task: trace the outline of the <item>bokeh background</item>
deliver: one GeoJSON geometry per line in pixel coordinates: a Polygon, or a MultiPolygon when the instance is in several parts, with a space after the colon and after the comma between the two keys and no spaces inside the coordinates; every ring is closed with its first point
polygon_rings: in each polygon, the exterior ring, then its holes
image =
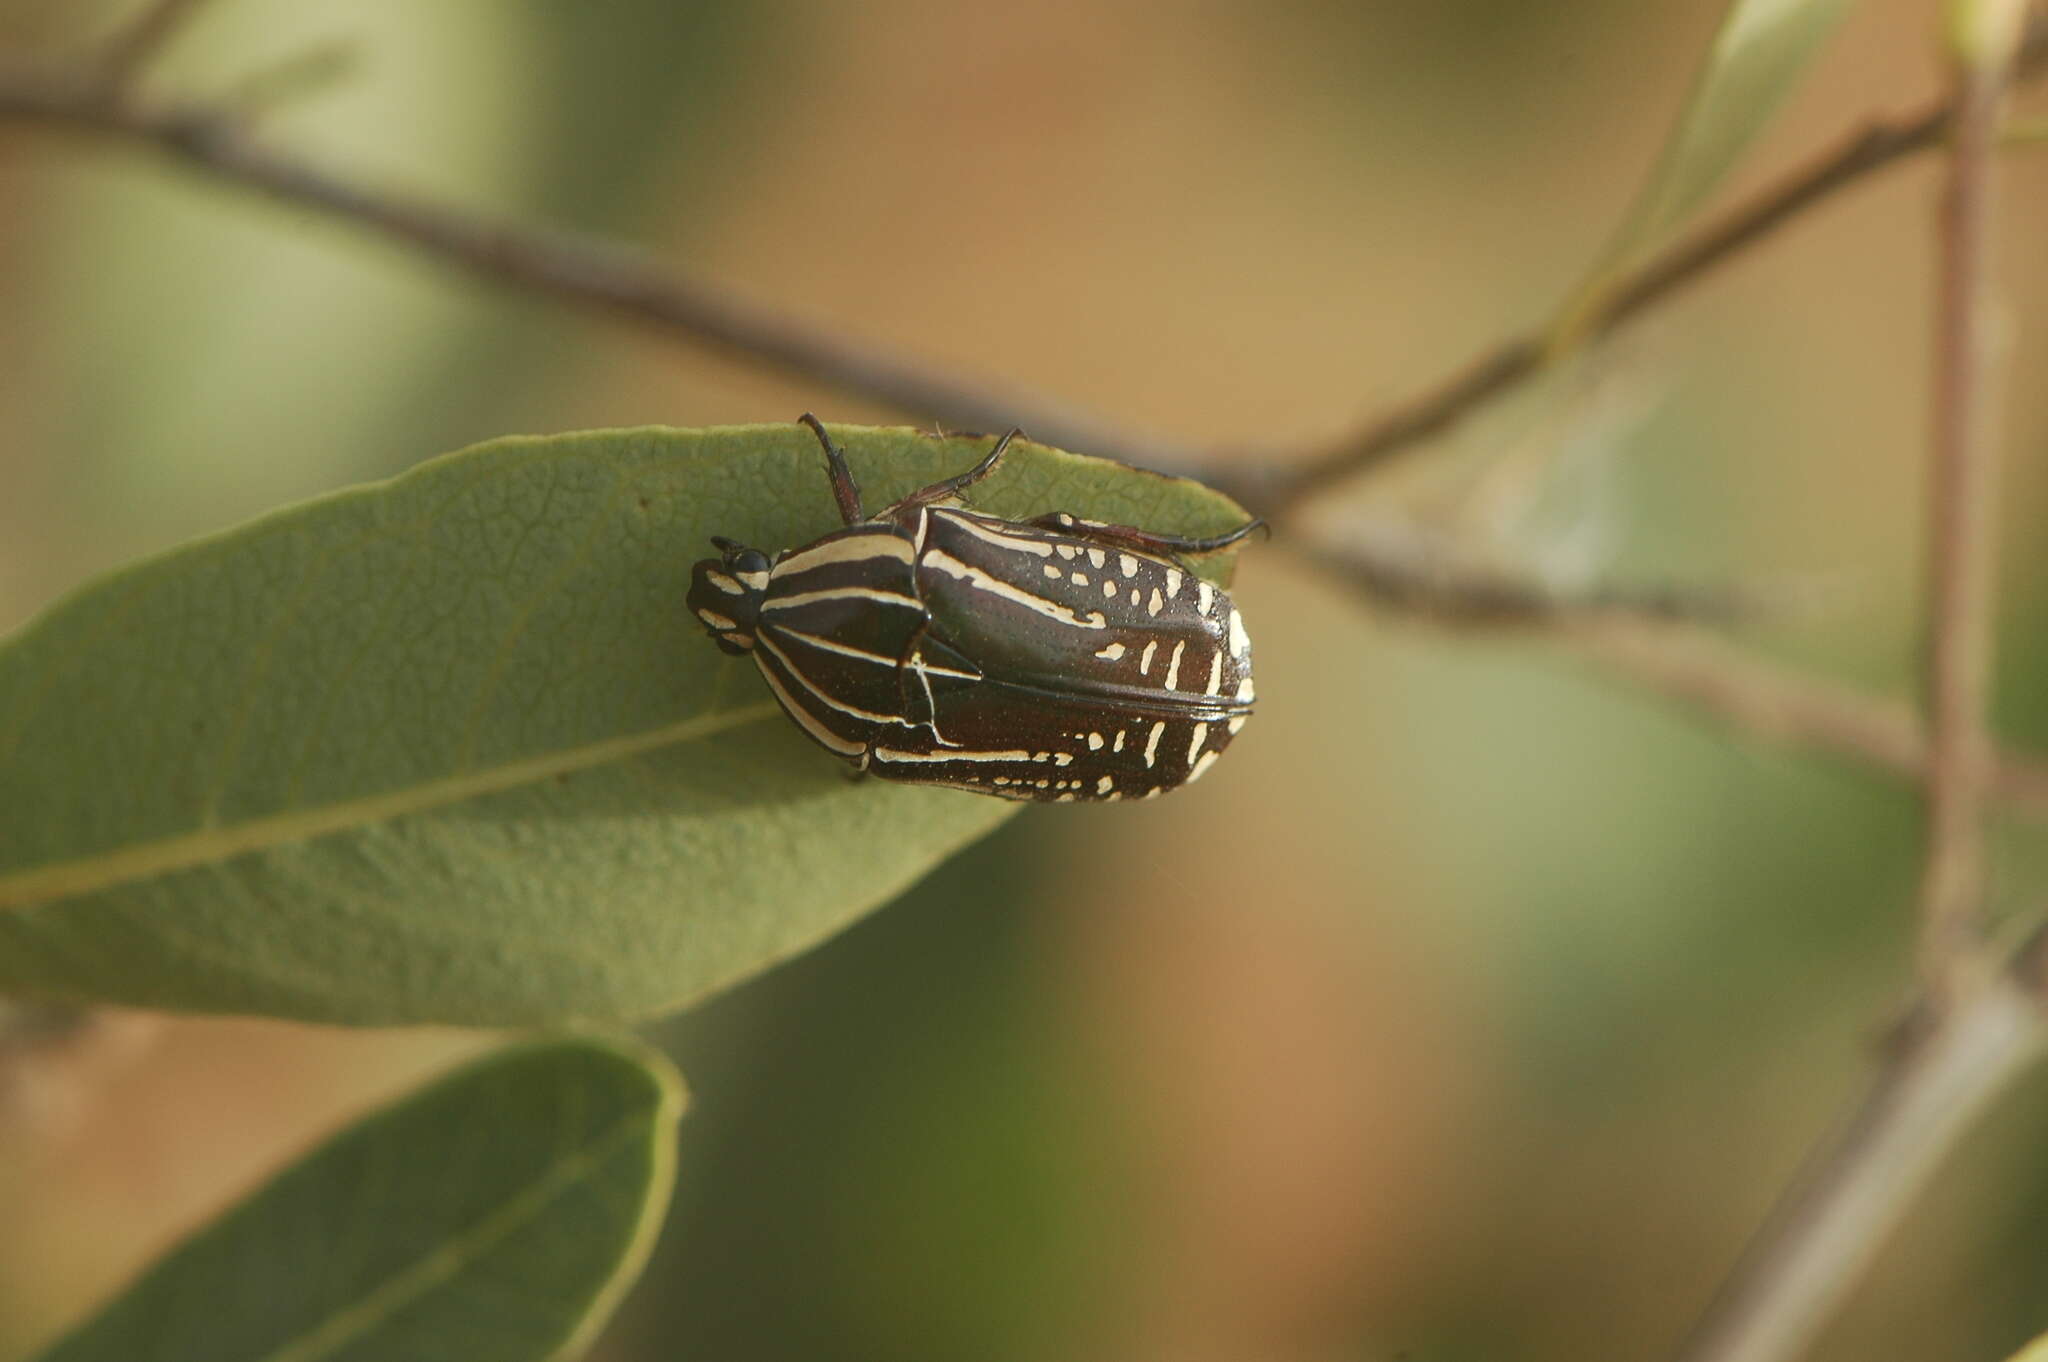
{"type": "MultiPolygon", "coordinates": [[[[1907,977],[1917,826],[1910,794],[1862,771],[1739,742],[1528,637],[1466,637],[1365,610],[1275,546],[1247,554],[1238,580],[1259,647],[1261,713],[1216,777],[1158,805],[1028,811],[895,904],[809,954],[656,1029],[693,1081],[675,1208],[658,1253],[597,1357],[901,1360],[1581,1359],[1667,1352],[1805,1149],[1854,1093],[1907,977]]],[[[335,42],[350,74],[271,113],[274,139],[354,178],[615,237],[859,335],[1202,445],[1284,444],[1331,433],[1545,314],[1592,258],[1654,156],[1721,12],[1719,0],[1048,1],[1038,4],[217,0],[151,74],[162,89],[232,96],[258,71],[335,42]]],[[[129,151],[0,127],[0,629],[101,570],[279,505],[494,435],[602,426],[907,417],[461,277],[349,228],[291,212],[129,151]]],[[[1579,365],[1457,432],[1411,472],[1346,493],[1345,506],[1457,524],[1509,559],[1602,577],[1823,585],[1753,646],[1880,691],[1911,680],[1933,173],[1923,160],[1840,197],[1579,365]]],[[[0,1358],[22,1356],[183,1232],[335,1124],[480,1043],[477,1037],[118,1015],[0,1054],[0,1358]]],[[[1823,1346],[1825,1358],[1994,1358],[2048,1322],[2048,1086],[2030,1086],[1964,1145],[1823,1346]]],[[[2048,156],[2010,156],[2000,226],[2011,350],[2000,726],[2016,742],[2048,743],[2043,450],[2048,156]]],[[[1868,0],[1738,177],[1743,183],[1939,88],[1931,4],[1868,0]]],[[[54,56],[80,52],[122,16],[116,0],[0,0],[0,44],[54,56]]],[[[1997,842],[1998,905],[2036,908],[2048,879],[2039,829],[2013,826],[1997,842]]]]}

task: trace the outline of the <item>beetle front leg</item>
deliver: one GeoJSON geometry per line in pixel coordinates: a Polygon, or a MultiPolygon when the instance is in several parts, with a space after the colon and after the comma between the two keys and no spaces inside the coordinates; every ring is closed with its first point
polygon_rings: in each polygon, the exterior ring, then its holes
{"type": "Polygon", "coordinates": [[[863,522],[866,518],[863,511],[860,491],[841,450],[833,444],[823,425],[812,413],[806,412],[797,419],[811,428],[823,448],[827,462],[828,476],[834,497],[844,523],[849,526],[863,522]]]}
{"type": "Polygon", "coordinates": [[[980,463],[966,472],[932,484],[910,494],[890,507],[883,515],[888,516],[904,510],[951,498],[993,473],[1013,440],[1022,434],[1021,428],[1014,428],[1000,438],[980,463]]]}

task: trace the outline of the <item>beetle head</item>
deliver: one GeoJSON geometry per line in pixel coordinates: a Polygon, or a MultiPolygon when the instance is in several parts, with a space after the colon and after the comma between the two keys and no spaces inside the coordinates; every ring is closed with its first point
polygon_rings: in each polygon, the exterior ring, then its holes
{"type": "Polygon", "coordinates": [[[770,560],[763,552],[716,536],[712,541],[722,557],[702,559],[694,565],[691,585],[686,598],[688,607],[723,652],[739,656],[752,650],[759,609],[769,583],[770,560]]]}

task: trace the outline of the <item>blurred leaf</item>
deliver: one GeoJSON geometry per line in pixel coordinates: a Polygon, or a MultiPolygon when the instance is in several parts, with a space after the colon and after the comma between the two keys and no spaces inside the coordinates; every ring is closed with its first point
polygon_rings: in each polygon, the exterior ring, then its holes
{"type": "Polygon", "coordinates": [[[2048,1362],[2048,1334],[2044,1334],[2027,1345],[2011,1357],[2010,1362],[2048,1362]]]}
{"type": "Polygon", "coordinates": [[[1734,0],[1721,24],[1707,58],[1658,163],[1573,305],[1565,309],[1567,320],[1560,329],[1570,332],[1611,277],[1657,246],[1709,197],[1792,92],[1811,61],[1846,13],[1851,0],[1734,0]]]}
{"type": "Polygon", "coordinates": [[[40,1362],[256,1362],[327,1362],[438,1358],[501,1362],[574,1356],[600,1327],[645,1260],[668,1201],[682,1088],[672,1069],[653,1054],[576,1039],[503,1049],[347,1129],[174,1249],[119,1298],[45,1354],[40,1362]]]}
{"type": "Polygon", "coordinates": [[[2012,60],[2021,43],[2031,0],[1950,0],[1946,7],[1945,39],[1951,58],[1965,66],[1992,70],[2003,67],[2012,60]]]}
{"type": "MultiPolygon", "coordinates": [[[[776,710],[749,661],[719,654],[682,607],[690,566],[717,533],[770,549],[807,542],[837,525],[816,444],[799,426],[653,429],[499,441],[431,462],[396,480],[341,492],[174,551],[83,589],[0,649],[0,989],[95,1001],[360,1023],[511,1024],[672,1008],[805,947],[893,894],[1018,807],[996,799],[849,778],[776,710]]],[[[1055,508],[1178,532],[1212,533],[1242,518],[1229,500],[1198,486],[1021,442],[974,502],[1012,516],[1055,508]]],[[[871,506],[975,462],[986,439],[842,428],[871,506]]]]}

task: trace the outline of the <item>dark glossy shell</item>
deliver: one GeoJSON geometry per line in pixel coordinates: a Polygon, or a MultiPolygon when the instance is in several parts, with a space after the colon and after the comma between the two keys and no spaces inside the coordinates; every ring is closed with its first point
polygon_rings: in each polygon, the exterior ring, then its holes
{"type": "Polygon", "coordinates": [[[782,709],[819,745],[882,779],[947,786],[1016,799],[1084,801],[1149,797],[1199,778],[1244,725],[1253,704],[1250,641],[1230,596],[1176,562],[1131,546],[1154,537],[1059,516],[1024,524],[914,500],[781,555],[762,573],[757,552],[726,544],[726,558],[699,562],[689,604],[728,651],[750,651],[782,709]]]}

